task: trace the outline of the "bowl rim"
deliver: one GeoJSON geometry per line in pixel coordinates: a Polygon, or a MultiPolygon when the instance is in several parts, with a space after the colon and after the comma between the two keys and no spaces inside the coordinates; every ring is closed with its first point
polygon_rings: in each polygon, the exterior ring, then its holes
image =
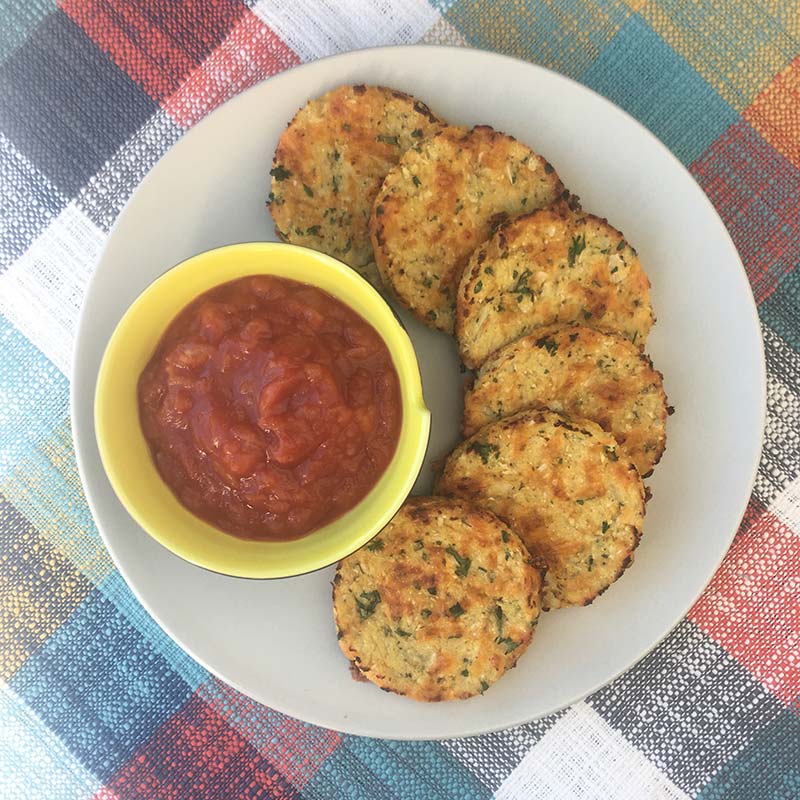
{"type": "MultiPolygon", "coordinates": [[[[155,541],[186,562],[218,574],[245,579],[268,580],[299,576],[328,567],[359,549],[381,531],[409,495],[423,465],[430,437],[430,412],[425,403],[420,370],[415,348],[401,320],[386,299],[360,273],[329,255],[307,248],[283,242],[252,241],[229,244],[201,251],[173,264],[148,284],[126,308],[105,345],[93,397],[95,436],[103,468],[114,492],[128,514],[155,541]],[[112,428],[120,423],[113,407],[115,369],[118,356],[141,331],[144,312],[157,303],[168,308],[168,322],[144,323],[149,338],[158,342],[172,319],[195,297],[215,287],[248,275],[282,276],[327,292],[368,321],[388,347],[400,382],[403,421],[394,456],[374,486],[353,508],[308,535],[287,541],[251,540],[236,537],[196,516],[181,503],[165,483],[149,457],[152,472],[145,480],[152,482],[153,474],[170,499],[164,501],[185,519],[187,514],[203,534],[189,545],[176,543],[174,536],[154,521],[139,499],[134,499],[130,490],[133,471],[123,469],[124,458],[110,442],[115,437],[112,428]],[[347,535],[338,548],[324,543],[326,531],[353,522],[363,508],[377,505],[373,499],[379,489],[392,498],[374,511],[359,535],[347,535]],[[303,265],[303,273],[294,278],[267,261],[254,270],[240,266],[227,275],[229,259],[253,257],[272,259],[277,255],[290,255],[289,260],[303,265]],[[203,550],[217,536],[222,544],[250,554],[243,563],[241,552],[233,561],[209,555],[203,550]],[[201,264],[206,268],[202,275],[193,274],[194,282],[204,285],[187,299],[170,295],[168,289],[186,284],[185,277],[201,264]],[[318,284],[315,273],[332,275],[337,281],[335,291],[318,284]],[[291,560],[293,567],[275,568],[264,562],[271,556],[291,560]],[[303,554],[303,543],[313,539],[323,555],[303,554]],[[374,316],[368,317],[347,298],[348,291],[359,298],[358,306],[367,307],[374,316]],[[299,547],[299,555],[285,554],[299,547]],[[411,434],[413,442],[403,441],[411,434]],[[389,480],[394,488],[385,489],[389,480]]],[[[137,408],[135,432],[128,433],[147,447],[138,416],[138,399],[132,398],[137,408]]],[[[136,366],[134,380],[138,382],[141,366],[136,366]]]]}

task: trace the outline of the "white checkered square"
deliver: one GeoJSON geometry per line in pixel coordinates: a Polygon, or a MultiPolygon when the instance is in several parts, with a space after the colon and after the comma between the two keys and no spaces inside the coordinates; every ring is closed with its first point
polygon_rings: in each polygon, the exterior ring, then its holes
{"type": "MultiPolygon", "coordinates": [[[[769,511],[773,514],[791,530],[796,536],[800,536],[800,478],[796,478],[779,494],[775,498],[769,508],[769,511]]],[[[797,595],[800,596],[800,590],[797,595]]]]}
{"type": "Polygon", "coordinates": [[[568,710],[545,734],[501,785],[495,796],[499,800],[571,800],[576,797],[585,800],[639,800],[643,798],[680,800],[689,796],[678,788],[617,731],[585,703],[579,703],[568,710]]]}
{"type": "Polygon", "coordinates": [[[90,180],[80,192],[76,200],[77,207],[97,226],[104,231],[109,231],[126,202],[152,167],[182,135],[182,129],[163,112],[159,111],[146,122],[90,180]]]}
{"type": "Polygon", "coordinates": [[[439,18],[438,12],[424,0],[372,0],[366,3],[355,0],[321,0],[298,0],[288,3],[276,3],[269,0],[260,0],[253,5],[253,11],[305,62],[336,53],[382,45],[417,43],[439,18]]]}
{"type": "Polygon", "coordinates": [[[106,237],[72,202],[55,218],[24,255],[15,261],[7,271],[0,275],[0,312],[13,324],[65,374],[69,376],[76,325],[87,284],[99,256],[106,237]]]}
{"type": "Polygon", "coordinates": [[[800,356],[780,336],[767,326],[762,325],[767,367],[767,411],[765,435],[761,462],[754,489],[757,496],[765,505],[769,505],[773,500],[789,483],[800,475],[800,428],[797,423],[800,418],[800,356]]]}
{"type": "Polygon", "coordinates": [[[640,750],[682,790],[693,793],[700,789],[722,765],[751,743],[759,730],[782,713],[783,705],[768,689],[720,646],[690,621],[684,620],[666,640],[640,662],[612,683],[589,697],[586,701],[617,731],[640,750]]]}

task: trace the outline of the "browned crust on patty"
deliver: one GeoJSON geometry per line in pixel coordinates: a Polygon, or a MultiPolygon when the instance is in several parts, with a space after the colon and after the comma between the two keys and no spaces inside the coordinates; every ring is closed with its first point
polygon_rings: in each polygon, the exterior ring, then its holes
{"type": "Polygon", "coordinates": [[[543,571],[511,528],[495,516],[459,498],[417,497],[409,499],[392,521],[371,543],[339,563],[333,586],[334,614],[341,650],[367,679],[384,689],[422,701],[460,700],[483,692],[513,666],[531,642],[538,615],[543,571]]]}
{"type": "Polygon", "coordinates": [[[376,262],[384,281],[391,285],[401,302],[428,326],[449,332],[453,330],[456,292],[462,271],[471,253],[496,226],[513,215],[551,203],[564,194],[564,187],[552,166],[542,157],[509,135],[483,125],[469,129],[451,126],[408,150],[397,165],[388,173],[375,201],[370,227],[376,262]]]}
{"type": "Polygon", "coordinates": [[[588,419],[574,419],[546,410],[526,410],[483,427],[457,447],[447,459],[435,489],[442,494],[460,496],[498,515],[516,529],[530,551],[542,558],[548,567],[542,603],[545,609],[588,604],[613,583],[629,563],[641,535],[645,506],[645,491],[636,466],[622,455],[614,438],[588,419]]]}
{"type": "Polygon", "coordinates": [[[650,297],[650,284],[636,253],[619,231],[602,218],[583,212],[576,212],[561,203],[520,216],[503,225],[473,253],[461,279],[457,299],[456,333],[463,361],[468,367],[475,368],[503,346],[544,326],[579,324],[624,335],[641,348],[654,321],[650,297]]]}
{"type": "Polygon", "coordinates": [[[325,252],[362,271],[374,274],[373,256],[368,227],[373,201],[384,178],[408,147],[441,128],[443,124],[424,103],[403,92],[381,86],[345,85],[309,101],[294,117],[280,138],[273,161],[270,197],[268,203],[279,237],[283,240],[325,252]]]}
{"type": "Polygon", "coordinates": [[[526,408],[546,408],[575,417],[585,417],[597,423],[616,438],[624,455],[634,462],[641,475],[648,476],[665,450],[668,409],[661,373],[655,370],[650,359],[625,337],[579,325],[542,327],[499,350],[483,364],[465,393],[462,429],[465,436],[469,436],[482,426],[526,408]]]}

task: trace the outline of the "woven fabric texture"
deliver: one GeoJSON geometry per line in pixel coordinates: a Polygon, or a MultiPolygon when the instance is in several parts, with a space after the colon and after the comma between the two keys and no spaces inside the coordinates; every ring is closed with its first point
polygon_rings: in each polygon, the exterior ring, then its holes
{"type": "Polygon", "coordinates": [[[800,798],[800,92],[800,5],[794,0],[341,0],[182,0],[0,0],[0,796],[6,800],[229,798],[384,799],[539,798],[800,798]],[[76,322],[87,281],[114,220],[145,174],[188,128],[236,93],[287,68],[337,52],[377,45],[422,43],[488,48],[538,63],[573,77],[622,106],[656,134],[690,170],[721,215],[744,261],[762,321],[768,371],[768,412],[762,462],[748,511],[723,565],[690,613],[659,647],[615,682],[557,715],[510,730],[470,739],[422,743],[369,740],[317,728],[259,705],[212,677],[174,644],[136,602],[105,551],[81,491],[69,423],[69,371],[76,322]]]}

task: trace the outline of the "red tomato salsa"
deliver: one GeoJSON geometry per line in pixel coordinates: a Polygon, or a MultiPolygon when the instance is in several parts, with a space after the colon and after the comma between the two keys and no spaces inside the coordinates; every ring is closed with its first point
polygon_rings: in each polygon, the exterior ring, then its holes
{"type": "Polygon", "coordinates": [[[177,497],[193,513],[230,534],[251,539],[285,540],[301,537],[330,522],[356,505],[371,489],[388,466],[398,443],[402,414],[399,380],[388,350],[378,333],[357,313],[321,289],[286,279],[268,276],[251,276],[220,285],[194,299],[171,323],[138,381],[138,395],[141,425],[159,473],[177,497]]]}

